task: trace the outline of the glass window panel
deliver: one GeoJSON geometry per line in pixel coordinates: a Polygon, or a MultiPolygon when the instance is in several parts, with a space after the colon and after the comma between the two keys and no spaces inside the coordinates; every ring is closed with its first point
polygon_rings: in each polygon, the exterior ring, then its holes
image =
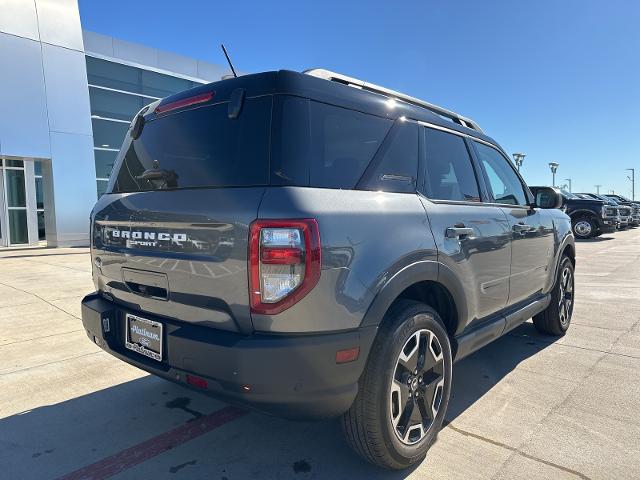
{"type": "Polygon", "coordinates": [[[229,119],[227,104],[196,108],[164,116],[146,123],[139,138],[133,141],[129,136],[124,146],[124,157],[118,162],[117,181],[112,191],[117,192],[199,187],[246,186],[264,185],[268,182],[270,125],[271,117],[271,96],[245,100],[241,115],[235,119],[229,119]],[[144,171],[157,168],[166,173],[159,178],[143,178],[144,171]]]}
{"type": "Polygon", "coordinates": [[[364,179],[359,184],[359,188],[376,191],[383,191],[403,193],[415,193],[418,165],[419,127],[417,123],[399,121],[390,132],[385,141],[375,156],[364,175],[364,179]]]}
{"type": "Polygon", "coordinates": [[[195,84],[193,82],[183,79],[169,76],[150,71],[142,70],[141,76],[142,78],[141,92],[145,94],[157,97],[165,97],[190,88],[195,84]]]}
{"type": "Polygon", "coordinates": [[[42,163],[39,161],[35,161],[34,164],[34,174],[37,176],[42,176],[42,163]]]}
{"type": "Polygon", "coordinates": [[[430,199],[481,202],[476,177],[464,139],[460,136],[429,128],[425,128],[426,156],[426,196],[430,199]]]}
{"type": "Polygon", "coordinates": [[[89,84],[97,85],[138,93],[141,91],[141,83],[140,76],[141,70],[137,68],[87,56],[86,58],[87,64],[87,75],[89,84]]]}
{"type": "Polygon", "coordinates": [[[37,205],[37,209],[43,209],[44,207],[43,183],[43,178],[35,178],[36,201],[37,205]]]}
{"type": "Polygon", "coordinates": [[[24,168],[24,164],[22,160],[12,160],[6,159],[5,162],[5,166],[8,167],[13,167],[24,168]]]}
{"type": "Polygon", "coordinates": [[[45,240],[46,237],[45,232],[45,216],[44,211],[39,211],[38,213],[37,211],[38,228],[38,232],[39,240],[45,240]]]}
{"type": "Polygon", "coordinates": [[[17,210],[9,209],[9,219],[10,241],[11,244],[21,244],[28,243],[27,216],[26,209],[21,209],[17,210]]]}
{"type": "Polygon", "coordinates": [[[376,152],[391,127],[392,121],[352,110],[333,106],[317,102],[311,102],[310,116],[309,120],[312,134],[311,138],[312,146],[309,150],[316,155],[311,161],[310,170],[310,181],[312,186],[332,188],[353,188],[376,152]]]}
{"type": "Polygon", "coordinates": [[[109,178],[113,166],[116,162],[116,158],[118,158],[118,152],[113,152],[106,150],[94,150],[96,159],[96,177],[101,178],[109,178]]]}
{"type": "Polygon", "coordinates": [[[480,159],[483,165],[488,178],[495,202],[497,203],[513,205],[527,205],[527,199],[522,184],[508,160],[495,149],[479,142],[474,142],[480,159]]]}
{"type": "Polygon", "coordinates": [[[8,203],[8,207],[26,207],[25,177],[24,170],[6,170],[6,182],[7,180],[6,190],[8,203]]]}
{"type": "Polygon", "coordinates": [[[95,156],[96,177],[101,178],[107,178],[110,176],[113,166],[115,163],[118,153],[114,151],[108,151],[94,150],[95,156]]]}
{"type": "Polygon", "coordinates": [[[99,147],[119,149],[122,145],[125,135],[127,132],[129,125],[125,123],[115,122],[97,119],[92,119],[94,146],[99,147]]]}
{"type": "Polygon", "coordinates": [[[99,199],[106,191],[108,185],[108,181],[98,180],[97,181],[97,195],[99,199]]]}
{"type": "Polygon", "coordinates": [[[171,76],[91,57],[87,57],[87,73],[89,84],[98,85],[135,93],[141,93],[157,97],[163,97],[191,88],[199,83],[171,76]]]}
{"type": "Polygon", "coordinates": [[[122,120],[131,121],[138,111],[144,106],[154,101],[153,99],[103,90],[96,88],[89,88],[90,95],[91,111],[92,115],[122,120]]]}
{"type": "Polygon", "coordinates": [[[274,112],[273,153],[271,159],[272,183],[282,185],[296,185],[329,188],[353,188],[360,178],[384,139],[394,121],[352,110],[291,96],[277,96],[274,112]]]}

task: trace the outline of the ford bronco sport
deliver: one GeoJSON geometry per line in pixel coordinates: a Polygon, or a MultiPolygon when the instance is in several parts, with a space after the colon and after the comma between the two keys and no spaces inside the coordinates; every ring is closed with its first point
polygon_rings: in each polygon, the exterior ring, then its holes
{"type": "Polygon", "coordinates": [[[161,377],[247,407],[288,418],[310,419],[341,416],[348,443],[363,457],[380,466],[399,470],[422,460],[444,422],[452,381],[452,364],[533,317],[534,326],[543,333],[561,335],[569,328],[574,302],[574,242],[569,217],[557,209],[562,204],[558,190],[541,188],[534,197],[499,145],[469,119],[424,101],[326,70],[278,71],[227,79],[177,94],[143,108],[132,122],[110,178],[107,193],[98,200],[91,214],[91,254],[96,292],[82,300],[82,320],[89,338],[115,357],[161,377]]]}

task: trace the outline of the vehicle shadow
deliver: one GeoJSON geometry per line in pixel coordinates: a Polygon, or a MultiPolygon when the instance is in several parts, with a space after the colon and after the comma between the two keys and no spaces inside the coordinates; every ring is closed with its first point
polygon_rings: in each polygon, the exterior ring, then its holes
{"type": "Polygon", "coordinates": [[[607,241],[612,240],[614,240],[614,237],[608,236],[602,236],[598,237],[594,237],[586,239],[582,239],[576,238],[576,242],[577,241],[581,243],[595,243],[607,241]]]}
{"type": "MultiPolygon", "coordinates": [[[[0,464],[8,478],[34,479],[59,478],[180,426],[192,420],[224,408],[225,404],[151,376],[141,378],[63,402],[17,414],[0,420],[0,464]]],[[[261,478],[403,479],[412,471],[390,472],[373,467],[354,455],[342,438],[339,421],[333,420],[322,422],[292,422],[255,413],[247,413],[234,420],[188,441],[157,451],[146,460],[118,474],[114,478],[208,478],[214,479],[261,478]]],[[[450,423],[488,392],[521,362],[550,345],[551,341],[536,334],[531,323],[527,323],[454,366],[454,381],[447,419],[450,423]]],[[[96,474],[93,478],[107,478],[96,474]]]]}

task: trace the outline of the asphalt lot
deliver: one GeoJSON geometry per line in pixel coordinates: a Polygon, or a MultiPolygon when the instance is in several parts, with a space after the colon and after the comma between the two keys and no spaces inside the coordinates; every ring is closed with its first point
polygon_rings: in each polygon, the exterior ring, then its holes
{"type": "Polygon", "coordinates": [[[640,478],[640,227],[577,244],[576,302],[572,326],[563,339],[538,336],[530,322],[454,366],[454,385],[446,425],[424,463],[409,472],[385,472],[370,466],[353,455],[344,442],[337,422],[295,423],[243,411],[156,378],[116,360],[93,345],[85,335],[80,320],[80,297],[93,290],[87,249],[55,249],[0,251],[0,479],[97,478],[132,479],[197,478],[223,480],[254,478],[489,479],[640,478]]]}

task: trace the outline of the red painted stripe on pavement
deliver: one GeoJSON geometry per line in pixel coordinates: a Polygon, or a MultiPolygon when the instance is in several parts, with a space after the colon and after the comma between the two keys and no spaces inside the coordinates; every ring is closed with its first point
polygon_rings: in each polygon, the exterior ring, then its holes
{"type": "Polygon", "coordinates": [[[60,477],[58,480],[96,480],[105,479],[128,469],[219,427],[245,414],[245,411],[232,406],[228,406],[210,414],[192,421],[174,429],[121,451],[111,456],[60,477]]]}

